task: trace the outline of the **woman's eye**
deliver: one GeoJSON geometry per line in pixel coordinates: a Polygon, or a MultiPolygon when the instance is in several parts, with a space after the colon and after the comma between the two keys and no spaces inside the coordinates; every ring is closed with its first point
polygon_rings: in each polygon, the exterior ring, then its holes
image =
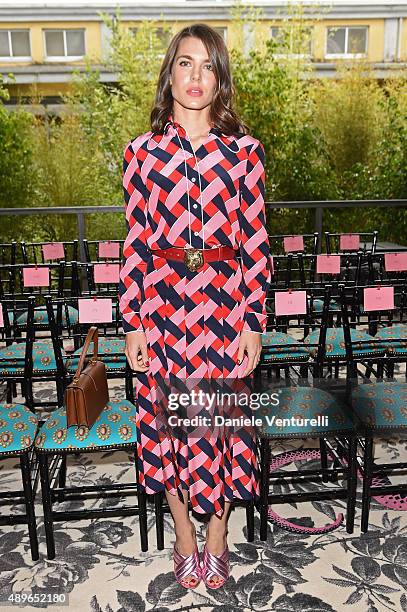
{"type": "Polygon", "coordinates": [[[207,64],[206,67],[210,69],[208,70],[212,70],[212,65],[211,64],[207,64]]]}
{"type": "Polygon", "coordinates": [[[183,65],[189,63],[187,60],[181,60],[180,65],[183,65]]]}

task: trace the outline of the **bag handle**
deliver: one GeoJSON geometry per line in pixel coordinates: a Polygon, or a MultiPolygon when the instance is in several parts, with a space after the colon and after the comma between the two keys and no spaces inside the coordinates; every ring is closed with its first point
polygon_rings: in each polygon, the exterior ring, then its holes
{"type": "Polygon", "coordinates": [[[98,352],[98,328],[95,326],[91,326],[88,332],[80,357],[75,375],[73,381],[75,381],[79,378],[88,350],[89,346],[92,341],[94,345],[92,359],[91,357],[91,362],[95,362],[97,360],[98,352]]]}

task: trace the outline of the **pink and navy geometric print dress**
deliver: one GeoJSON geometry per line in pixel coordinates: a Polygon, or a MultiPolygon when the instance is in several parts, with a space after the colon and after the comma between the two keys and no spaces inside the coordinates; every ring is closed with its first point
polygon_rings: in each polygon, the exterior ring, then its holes
{"type": "Polygon", "coordinates": [[[192,508],[199,513],[223,513],[225,501],[248,500],[258,496],[257,464],[254,439],[169,439],[158,435],[157,418],[157,381],[169,376],[181,378],[236,378],[246,368],[247,356],[238,366],[237,356],[240,331],[263,332],[266,326],[265,300],[270,281],[268,263],[269,245],[265,221],[264,192],[265,188],[264,149],[260,141],[249,135],[226,136],[213,126],[205,140],[195,152],[185,129],[169,115],[163,135],[149,131],[128,142],[125,148],[123,163],[123,185],[128,233],[124,246],[119,291],[123,328],[126,333],[145,330],[148,348],[149,370],[137,373],[136,392],[137,407],[138,463],[141,484],[148,494],[166,490],[181,497],[181,489],[188,489],[192,508]],[[171,261],[150,252],[155,249],[164,249],[172,246],[184,248],[186,244],[198,249],[226,245],[240,250],[240,262],[236,259],[206,263],[197,271],[190,271],[182,261],[171,261]]]}

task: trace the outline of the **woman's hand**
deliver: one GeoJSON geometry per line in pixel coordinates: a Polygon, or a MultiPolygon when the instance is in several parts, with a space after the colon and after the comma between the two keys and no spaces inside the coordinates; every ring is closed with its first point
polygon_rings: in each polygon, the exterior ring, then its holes
{"type": "Polygon", "coordinates": [[[248,361],[246,369],[241,375],[241,379],[251,374],[259,362],[262,348],[261,333],[241,331],[237,359],[239,364],[243,359],[245,350],[248,356],[248,361]]]}
{"type": "Polygon", "coordinates": [[[144,330],[139,332],[130,332],[126,334],[125,354],[132,370],[143,372],[145,372],[149,367],[146,336],[144,330]]]}

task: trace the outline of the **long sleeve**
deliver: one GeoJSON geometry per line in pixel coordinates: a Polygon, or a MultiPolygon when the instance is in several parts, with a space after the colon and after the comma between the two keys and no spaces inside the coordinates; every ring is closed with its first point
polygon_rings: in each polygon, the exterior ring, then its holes
{"type": "Polygon", "coordinates": [[[245,307],[243,331],[262,332],[266,330],[267,319],[266,304],[266,296],[270,286],[271,274],[269,267],[269,258],[270,248],[266,225],[266,220],[264,199],[265,193],[265,169],[264,165],[265,155],[264,147],[260,141],[256,141],[253,145],[248,157],[247,163],[246,174],[241,186],[241,198],[239,218],[241,235],[240,252],[245,294],[245,307]]]}
{"type": "Polygon", "coordinates": [[[123,246],[123,265],[120,272],[119,293],[119,307],[122,315],[123,329],[125,333],[143,330],[139,312],[143,297],[143,280],[147,264],[151,254],[146,242],[146,210],[147,206],[145,188],[141,177],[139,163],[130,141],[126,145],[124,152],[122,175],[122,180],[124,193],[126,224],[128,233],[123,246]]]}

